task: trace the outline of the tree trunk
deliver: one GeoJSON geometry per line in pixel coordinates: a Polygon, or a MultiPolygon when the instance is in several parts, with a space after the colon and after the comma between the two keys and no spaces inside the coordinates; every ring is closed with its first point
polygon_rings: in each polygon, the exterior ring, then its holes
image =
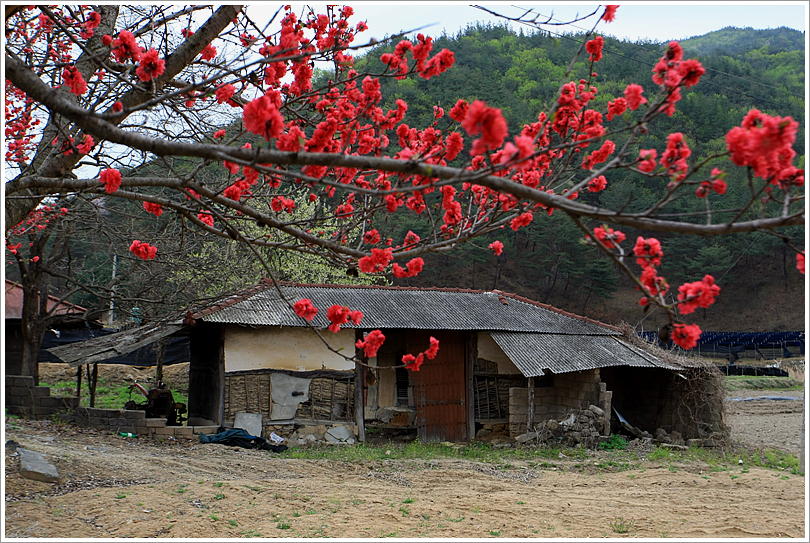
{"type": "Polygon", "coordinates": [[[549,298],[552,291],[556,283],[558,277],[559,271],[559,265],[557,264],[554,268],[554,276],[552,281],[544,296],[543,303],[548,303],[549,298]]]}
{"type": "Polygon", "coordinates": [[[156,388],[162,388],[161,384],[163,381],[163,367],[165,355],[165,339],[161,339],[158,343],[156,355],[156,388]]]}

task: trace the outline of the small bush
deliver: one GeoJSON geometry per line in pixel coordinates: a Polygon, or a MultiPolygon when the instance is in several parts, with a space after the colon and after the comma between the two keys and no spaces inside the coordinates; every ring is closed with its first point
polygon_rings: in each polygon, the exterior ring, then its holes
{"type": "Polygon", "coordinates": [[[618,434],[611,434],[608,440],[599,443],[598,448],[604,450],[622,450],[627,449],[628,441],[618,434]]]}

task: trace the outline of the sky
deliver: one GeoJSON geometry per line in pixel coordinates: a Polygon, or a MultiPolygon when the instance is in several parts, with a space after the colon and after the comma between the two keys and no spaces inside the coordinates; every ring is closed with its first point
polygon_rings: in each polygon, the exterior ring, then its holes
{"type": "MultiPolygon", "coordinates": [[[[807,2],[620,2],[614,22],[600,24],[599,28],[603,34],[633,41],[644,39],[661,42],[701,35],[729,26],[763,29],[785,26],[802,31],[806,31],[808,15],[807,2]]],[[[363,43],[365,38],[379,38],[405,30],[411,30],[430,25],[421,32],[438,37],[444,29],[451,36],[475,21],[502,21],[496,17],[462,2],[415,2],[345,1],[356,10],[350,22],[367,20],[370,30],[360,35],[359,43],[363,43]]],[[[481,5],[504,15],[516,17],[529,8],[546,18],[551,15],[560,22],[573,20],[577,14],[586,15],[598,9],[598,15],[571,26],[543,27],[548,30],[577,31],[591,28],[603,11],[597,4],[578,2],[534,2],[517,4],[513,2],[490,2],[481,5]]],[[[252,4],[249,12],[262,8],[257,4],[252,4]]],[[[516,31],[519,27],[519,23],[511,23],[516,31]]]]}

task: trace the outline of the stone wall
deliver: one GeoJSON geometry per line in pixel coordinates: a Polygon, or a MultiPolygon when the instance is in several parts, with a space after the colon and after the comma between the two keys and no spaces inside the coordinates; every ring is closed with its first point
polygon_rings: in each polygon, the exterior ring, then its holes
{"type": "Polygon", "coordinates": [[[121,432],[132,433],[140,437],[158,438],[174,437],[192,438],[202,432],[209,434],[216,433],[218,426],[166,426],[166,419],[147,419],[143,410],[106,409],[79,407],[80,401],[79,397],[55,397],[50,395],[50,386],[34,386],[34,379],[29,376],[7,376],[5,381],[6,386],[4,392],[8,414],[40,420],[51,419],[117,433],[121,432]]]}
{"type": "Polygon", "coordinates": [[[52,418],[55,414],[62,413],[79,406],[79,398],[73,397],[56,397],[50,395],[50,387],[42,386],[35,386],[33,377],[25,376],[6,375],[4,392],[7,414],[40,420],[52,418]]]}
{"type": "MultiPolygon", "coordinates": [[[[575,412],[588,409],[591,404],[610,414],[612,393],[606,389],[606,384],[600,381],[600,371],[597,369],[585,371],[553,375],[553,386],[539,387],[534,389],[534,421],[537,426],[547,420],[560,420],[575,412]]],[[[514,437],[525,433],[528,413],[528,388],[509,388],[509,422],[510,436],[514,437]]]]}

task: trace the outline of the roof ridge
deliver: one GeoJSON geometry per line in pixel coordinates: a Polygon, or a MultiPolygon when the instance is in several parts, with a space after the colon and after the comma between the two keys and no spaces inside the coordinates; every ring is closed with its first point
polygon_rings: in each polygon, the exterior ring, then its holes
{"type": "Polygon", "coordinates": [[[598,320],[583,316],[563,310],[559,308],[518,295],[514,293],[508,293],[494,288],[491,292],[501,295],[538,307],[557,313],[564,316],[577,319],[586,322],[611,329],[620,332],[622,331],[620,327],[602,322],[598,320]]]}
{"type": "Polygon", "coordinates": [[[336,284],[314,283],[303,283],[284,281],[278,281],[279,285],[292,287],[311,288],[345,288],[363,290],[380,290],[411,291],[422,292],[429,291],[448,292],[467,293],[482,294],[490,291],[453,287],[413,287],[394,285],[348,285],[336,284]]]}

